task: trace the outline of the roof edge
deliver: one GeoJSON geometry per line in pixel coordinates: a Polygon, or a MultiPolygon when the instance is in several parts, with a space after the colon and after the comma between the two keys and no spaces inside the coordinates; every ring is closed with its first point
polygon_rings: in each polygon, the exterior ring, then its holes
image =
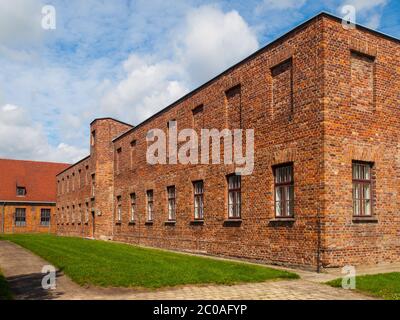
{"type": "Polygon", "coordinates": [[[67,171],[80,163],[88,159],[89,157],[90,159],[90,155],[89,155],[84,158],[80,160],[73,164],[72,164],[68,167],[62,171],[57,174],[56,173],[56,177],[67,171]]]}
{"type": "Polygon", "coordinates": [[[95,118],[90,124],[91,125],[95,122],[101,120],[111,120],[125,125],[129,126],[133,128],[134,126],[134,125],[127,123],[111,117],[103,117],[99,118],[95,118]]]}

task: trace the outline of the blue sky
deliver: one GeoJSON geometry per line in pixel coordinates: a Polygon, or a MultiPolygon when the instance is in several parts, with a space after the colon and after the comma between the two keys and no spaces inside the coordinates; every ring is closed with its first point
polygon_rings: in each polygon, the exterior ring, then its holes
{"type": "Polygon", "coordinates": [[[346,4],[353,4],[357,10],[357,22],[400,39],[400,0],[325,0],[321,1],[303,0],[197,1],[64,0],[0,0],[0,157],[69,162],[78,160],[88,153],[88,125],[95,117],[112,116],[130,123],[136,124],[253,52],[321,11],[325,11],[341,16],[340,8],[346,4]],[[47,3],[56,8],[56,30],[41,29],[41,9],[47,3]]]}

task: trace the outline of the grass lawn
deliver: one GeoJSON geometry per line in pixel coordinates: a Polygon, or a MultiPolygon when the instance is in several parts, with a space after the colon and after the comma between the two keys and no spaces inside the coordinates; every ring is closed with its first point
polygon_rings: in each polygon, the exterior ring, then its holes
{"type": "MultiPolygon", "coordinates": [[[[370,275],[358,276],[356,278],[356,290],[363,293],[382,298],[388,300],[400,300],[400,272],[393,272],[391,273],[386,273],[370,275]]],[[[341,287],[341,279],[336,279],[326,283],[334,287],[341,287]]]]}
{"type": "Polygon", "coordinates": [[[12,299],[12,295],[7,282],[1,272],[0,270],[0,300],[10,300],[12,299]]]}
{"type": "Polygon", "coordinates": [[[260,266],[243,263],[218,260],[210,258],[193,256],[154,249],[143,248],[126,244],[48,235],[12,235],[8,236],[0,236],[0,240],[4,239],[9,240],[33,252],[48,261],[61,270],[73,280],[81,285],[93,285],[105,287],[133,287],[156,288],[189,284],[203,284],[207,283],[224,284],[233,284],[243,282],[258,282],[277,278],[288,279],[299,278],[296,274],[260,266]]]}

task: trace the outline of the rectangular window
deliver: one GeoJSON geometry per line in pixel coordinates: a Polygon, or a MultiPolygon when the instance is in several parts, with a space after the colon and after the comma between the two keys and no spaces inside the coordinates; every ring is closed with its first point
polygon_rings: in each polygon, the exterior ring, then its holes
{"type": "Polygon", "coordinates": [[[122,220],[122,211],[121,196],[118,196],[117,199],[117,218],[116,216],[117,222],[121,222],[122,220]]]}
{"type": "Polygon", "coordinates": [[[176,190],[175,186],[169,186],[168,188],[167,186],[168,200],[168,220],[172,221],[176,220],[176,190]]]}
{"type": "Polygon", "coordinates": [[[241,217],[241,176],[237,175],[232,175],[228,176],[228,218],[233,219],[237,219],[241,217]]]}
{"type": "Polygon", "coordinates": [[[51,210],[49,209],[41,209],[41,223],[40,221],[41,226],[49,226],[50,224],[51,210]]]}
{"type": "Polygon", "coordinates": [[[26,188],[24,187],[17,186],[16,192],[17,196],[25,196],[26,194],[26,188]]]}
{"type": "Polygon", "coordinates": [[[122,148],[118,148],[116,152],[116,174],[119,174],[120,172],[120,162],[121,158],[122,148]]]}
{"type": "Polygon", "coordinates": [[[92,197],[95,197],[95,174],[92,174],[91,179],[92,179],[91,184],[91,193],[92,197]]]}
{"type": "Polygon", "coordinates": [[[357,162],[353,162],[352,167],[353,191],[353,212],[354,216],[372,216],[371,201],[371,164],[367,163],[357,162]]]}
{"type": "Polygon", "coordinates": [[[130,152],[131,170],[133,170],[134,169],[136,161],[136,156],[135,158],[136,150],[136,146],[137,142],[136,140],[132,140],[130,144],[131,148],[130,152]]]}
{"type": "Polygon", "coordinates": [[[91,133],[91,146],[94,146],[95,144],[96,136],[96,132],[94,129],[91,133]]]}
{"type": "Polygon", "coordinates": [[[351,51],[351,79],[350,83],[351,95],[351,105],[352,107],[362,111],[367,111],[371,112],[374,111],[375,105],[375,58],[364,54],[359,52],[351,51]]]}
{"type": "Polygon", "coordinates": [[[15,226],[20,227],[26,226],[26,209],[24,208],[16,208],[15,217],[15,226]]]}
{"type": "Polygon", "coordinates": [[[272,105],[273,113],[274,117],[285,116],[289,116],[293,111],[293,71],[292,60],[291,58],[271,68],[272,84],[272,105]]]}
{"type": "Polygon", "coordinates": [[[85,207],[85,222],[88,223],[89,219],[89,204],[90,203],[86,202],[85,207]]]}
{"type": "Polygon", "coordinates": [[[153,190],[148,190],[146,194],[147,194],[147,220],[149,221],[153,221],[154,208],[153,195],[153,190]]]}
{"type": "Polygon", "coordinates": [[[225,93],[226,98],[227,114],[227,127],[231,129],[238,129],[242,127],[241,100],[241,85],[239,84],[229,89],[225,93]]]}
{"type": "Polygon", "coordinates": [[[192,111],[193,119],[193,127],[195,130],[199,130],[198,132],[200,133],[201,132],[199,131],[204,128],[204,105],[202,104],[193,109],[192,111]]]}
{"type": "Polygon", "coordinates": [[[81,180],[82,178],[81,173],[81,169],[79,169],[78,172],[77,180],[78,184],[78,188],[81,188],[81,180]]]}
{"type": "Polygon", "coordinates": [[[130,195],[131,205],[131,214],[130,221],[132,221],[132,223],[135,219],[136,209],[136,195],[137,194],[133,193],[130,195]]]}
{"type": "Polygon", "coordinates": [[[195,181],[194,183],[193,181],[194,191],[194,216],[195,220],[203,220],[204,218],[204,185],[203,181],[195,181]]]}
{"type": "Polygon", "coordinates": [[[75,216],[76,214],[75,209],[75,205],[72,205],[71,219],[72,223],[75,223],[75,216]]]}
{"type": "Polygon", "coordinates": [[[78,222],[81,223],[82,221],[82,205],[80,204],[78,204],[78,222]]]}
{"type": "Polygon", "coordinates": [[[293,164],[288,164],[274,168],[275,184],[275,213],[276,217],[294,217],[294,187],[293,168],[293,164]]]}

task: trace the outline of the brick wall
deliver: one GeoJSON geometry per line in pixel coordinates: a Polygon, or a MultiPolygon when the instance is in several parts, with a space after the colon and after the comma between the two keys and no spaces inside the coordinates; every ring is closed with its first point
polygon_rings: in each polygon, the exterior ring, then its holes
{"type": "MultiPolygon", "coordinates": [[[[95,236],[144,245],[254,259],[280,264],[315,267],[319,261],[324,266],[395,261],[399,259],[399,186],[396,178],[400,175],[398,133],[400,53],[398,42],[364,29],[346,30],[342,28],[340,20],[321,14],[226,72],[150,119],[124,134],[112,143],[110,139],[130,128],[112,120],[94,122],[90,128],[96,131],[96,147],[91,148],[90,169],[96,176],[96,194],[91,203],[95,212],[102,216],[94,215],[95,236]],[[238,128],[255,129],[255,166],[253,174],[242,177],[242,204],[241,221],[228,221],[226,176],[234,172],[233,165],[184,165],[180,164],[149,165],[146,160],[146,133],[155,127],[167,131],[167,122],[177,120],[178,129],[194,127],[199,133],[201,128],[211,129],[238,128]],[[373,162],[374,217],[368,221],[356,221],[353,216],[352,183],[352,160],[373,162]],[[295,219],[276,219],[274,211],[274,187],[273,166],[290,162],[294,165],[295,219]],[[204,180],[204,222],[194,222],[193,182],[197,180],[204,180]],[[168,222],[167,186],[176,186],[176,223],[168,222]],[[146,223],[146,190],[154,190],[154,218],[152,223],[146,223]],[[134,192],[136,196],[135,220],[131,221],[130,196],[134,192]],[[116,219],[117,197],[121,200],[122,221],[116,219]]],[[[91,188],[58,196],[58,209],[89,196],[91,188]]],[[[65,224],[57,230],[60,234],[73,235],[85,234],[82,228],[65,224]]],[[[69,175],[78,168],[79,164],[66,171],[69,175]]],[[[58,178],[66,178],[64,173],[58,178]]]]}
{"type": "Polygon", "coordinates": [[[0,221],[4,215],[4,234],[21,233],[55,233],[57,229],[56,222],[56,218],[55,205],[44,204],[24,203],[11,203],[4,205],[0,205],[0,221]],[[16,209],[25,209],[26,219],[26,224],[23,226],[16,226],[14,217],[15,215],[16,209]],[[41,209],[46,209],[50,210],[50,224],[49,226],[41,224],[41,209]]]}
{"type": "Polygon", "coordinates": [[[390,40],[365,30],[355,30],[347,31],[341,28],[341,24],[326,18],[324,24],[325,87],[324,112],[324,160],[325,183],[323,232],[324,236],[323,265],[334,266],[346,264],[359,264],[398,261],[400,256],[400,242],[399,187],[398,178],[400,173],[399,160],[399,143],[400,59],[399,42],[390,40]],[[375,218],[370,221],[359,222],[353,218],[352,183],[352,164],[353,160],[373,162],[374,180],[372,209],[375,218]]]}

